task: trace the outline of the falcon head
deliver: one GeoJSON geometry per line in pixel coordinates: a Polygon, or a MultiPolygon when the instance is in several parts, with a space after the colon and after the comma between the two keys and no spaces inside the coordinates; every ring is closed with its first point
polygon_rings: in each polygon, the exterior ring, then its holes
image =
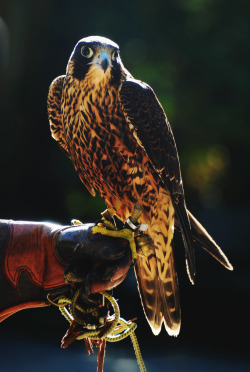
{"type": "Polygon", "coordinates": [[[111,40],[104,37],[96,36],[91,36],[82,39],[77,43],[71,55],[67,68],[67,74],[80,81],[84,80],[88,75],[91,79],[91,80],[96,82],[105,80],[109,80],[109,82],[115,84],[120,82],[124,68],[119,55],[119,46],[111,40]]]}

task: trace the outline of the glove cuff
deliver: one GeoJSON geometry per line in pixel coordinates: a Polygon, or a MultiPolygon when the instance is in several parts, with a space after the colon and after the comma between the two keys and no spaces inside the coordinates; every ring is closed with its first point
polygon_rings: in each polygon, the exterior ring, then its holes
{"type": "Polygon", "coordinates": [[[1,291],[4,295],[1,300],[0,307],[0,322],[19,310],[32,307],[47,306],[47,293],[57,288],[62,288],[67,285],[64,280],[64,275],[65,265],[57,254],[54,236],[61,226],[48,223],[39,223],[22,221],[0,220],[0,283],[1,291]]]}
{"type": "Polygon", "coordinates": [[[23,271],[29,274],[31,282],[45,289],[49,289],[64,285],[65,283],[63,278],[65,265],[59,257],[55,248],[54,234],[61,227],[58,225],[46,223],[41,223],[18,221],[11,221],[9,224],[9,239],[5,250],[4,267],[5,276],[16,289],[18,286],[19,280],[23,271]]]}

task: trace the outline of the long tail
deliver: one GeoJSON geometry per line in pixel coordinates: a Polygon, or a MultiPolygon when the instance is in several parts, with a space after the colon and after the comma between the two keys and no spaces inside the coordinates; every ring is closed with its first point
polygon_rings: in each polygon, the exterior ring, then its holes
{"type": "MultiPolygon", "coordinates": [[[[177,336],[179,332],[181,319],[181,314],[179,296],[179,289],[177,276],[174,265],[174,260],[172,246],[172,242],[174,231],[174,217],[175,211],[170,197],[165,190],[161,190],[156,204],[152,209],[149,219],[149,225],[148,232],[154,242],[155,252],[148,257],[138,257],[135,269],[142,303],[145,314],[153,332],[156,335],[160,333],[163,321],[168,334],[177,336]]],[[[145,217],[143,221],[147,222],[145,217]]]]}
{"type": "MultiPolygon", "coordinates": [[[[210,254],[219,262],[226,268],[229,270],[233,270],[233,267],[224,253],[221,249],[197,219],[192,215],[190,211],[188,211],[189,220],[190,220],[191,229],[191,233],[193,240],[197,242],[210,254]]],[[[176,218],[175,223],[175,227],[180,230],[180,223],[176,218]]]]}
{"type": "MultiPolygon", "coordinates": [[[[154,242],[155,252],[148,257],[138,257],[135,269],[141,299],[145,315],[155,336],[160,333],[163,321],[168,334],[177,336],[180,329],[181,315],[178,280],[174,265],[172,242],[174,231],[174,227],[178,228],[183,234],[183,228],[177,214],[175,216],[175,210],[170,197],[164,189],[161,189],[158,198],[157,203],[152,208],[150,215],[143,216],[143,220],[149,225],[148,232],[154,242]]],[[[232,270],[234,269],[223,252],[204,228],[188,210],[187,212],[190,223],[191,233],[190,235],[192,240],[196,241],[227,269],[232,270]]]]}

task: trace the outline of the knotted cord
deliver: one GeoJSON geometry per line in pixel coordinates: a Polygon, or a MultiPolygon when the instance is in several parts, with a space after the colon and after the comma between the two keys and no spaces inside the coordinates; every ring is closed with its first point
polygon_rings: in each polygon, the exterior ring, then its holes
{"type": "MultiPolygon", "coordinates": [[[[103,330],[104,326],[94,330],[90,330],[83,327],[83,331],[76,337],[77,340],[88,339],[92,341],[98,341],[100,360],[98,357],[98,370],[102,371],[104,359],[104,351],[100,352],[101,348],[103,349],[106,342],[117,342],[122,340],[129,336],[130,336],[133,346],[138,364],[141,372],[146,372],[146,368],[142,358],[138,341],[135,332],[137,325],[134,321],[127,321],[120,317],[120,310],[116,300],[107,292],[99,292],[112,305],[114,313],[113,315],[107,317],[107,322],[108,326],[103,330]]],[[[84,313],[86,310],[76,302],[81,292],[81,288],[76,291],[76,292],[72,299],[65,297],[61,297],[55,302],[50,299],[49,294],[47,297],[49,302],[59,308],[62,314],[71,325],[74,320],[81,325],[83,323],[76,311],[84,313]],[[66,308],[69,307],[69,310],[66,308]]],[[[88,311],[94,310],[95,312],[96,308],[88,309],[88,311]]]]}

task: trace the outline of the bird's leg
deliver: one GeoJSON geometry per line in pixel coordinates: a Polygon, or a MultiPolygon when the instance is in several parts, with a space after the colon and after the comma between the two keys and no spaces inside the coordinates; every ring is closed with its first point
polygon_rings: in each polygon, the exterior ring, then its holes
{"type": "Polygon", "coordinates": [[[112,218],[115,213],[115,211],[111,209],[104,212],[102,221],[98,225],[93,227],[92,230],[93,233],[99,233],[103,235],[107,235],[113,237],[123,238],[128,240],[130,245],[132,256],[132,260],[135,260],[137,257],[136,245],[135,240],[135,231],[139,230],[139,225],[136,224],[142,212],[142,208],[139,204],[135,204],[133,212],[130,218],[127,219],[125,226],[121,230],[117,230],[113,222],[110,221],[106,212],[108,211],[109,217],[112,218]]]}
{"type": "Polygon", "coordinates": [[[116,227],[114,218],[113,218],[116,212],[113,208],[108,208],[103,212],[101,213],[102,217],[102,219],[101,224],[106,228],[110,230],[116,230],[116,227]]]}

